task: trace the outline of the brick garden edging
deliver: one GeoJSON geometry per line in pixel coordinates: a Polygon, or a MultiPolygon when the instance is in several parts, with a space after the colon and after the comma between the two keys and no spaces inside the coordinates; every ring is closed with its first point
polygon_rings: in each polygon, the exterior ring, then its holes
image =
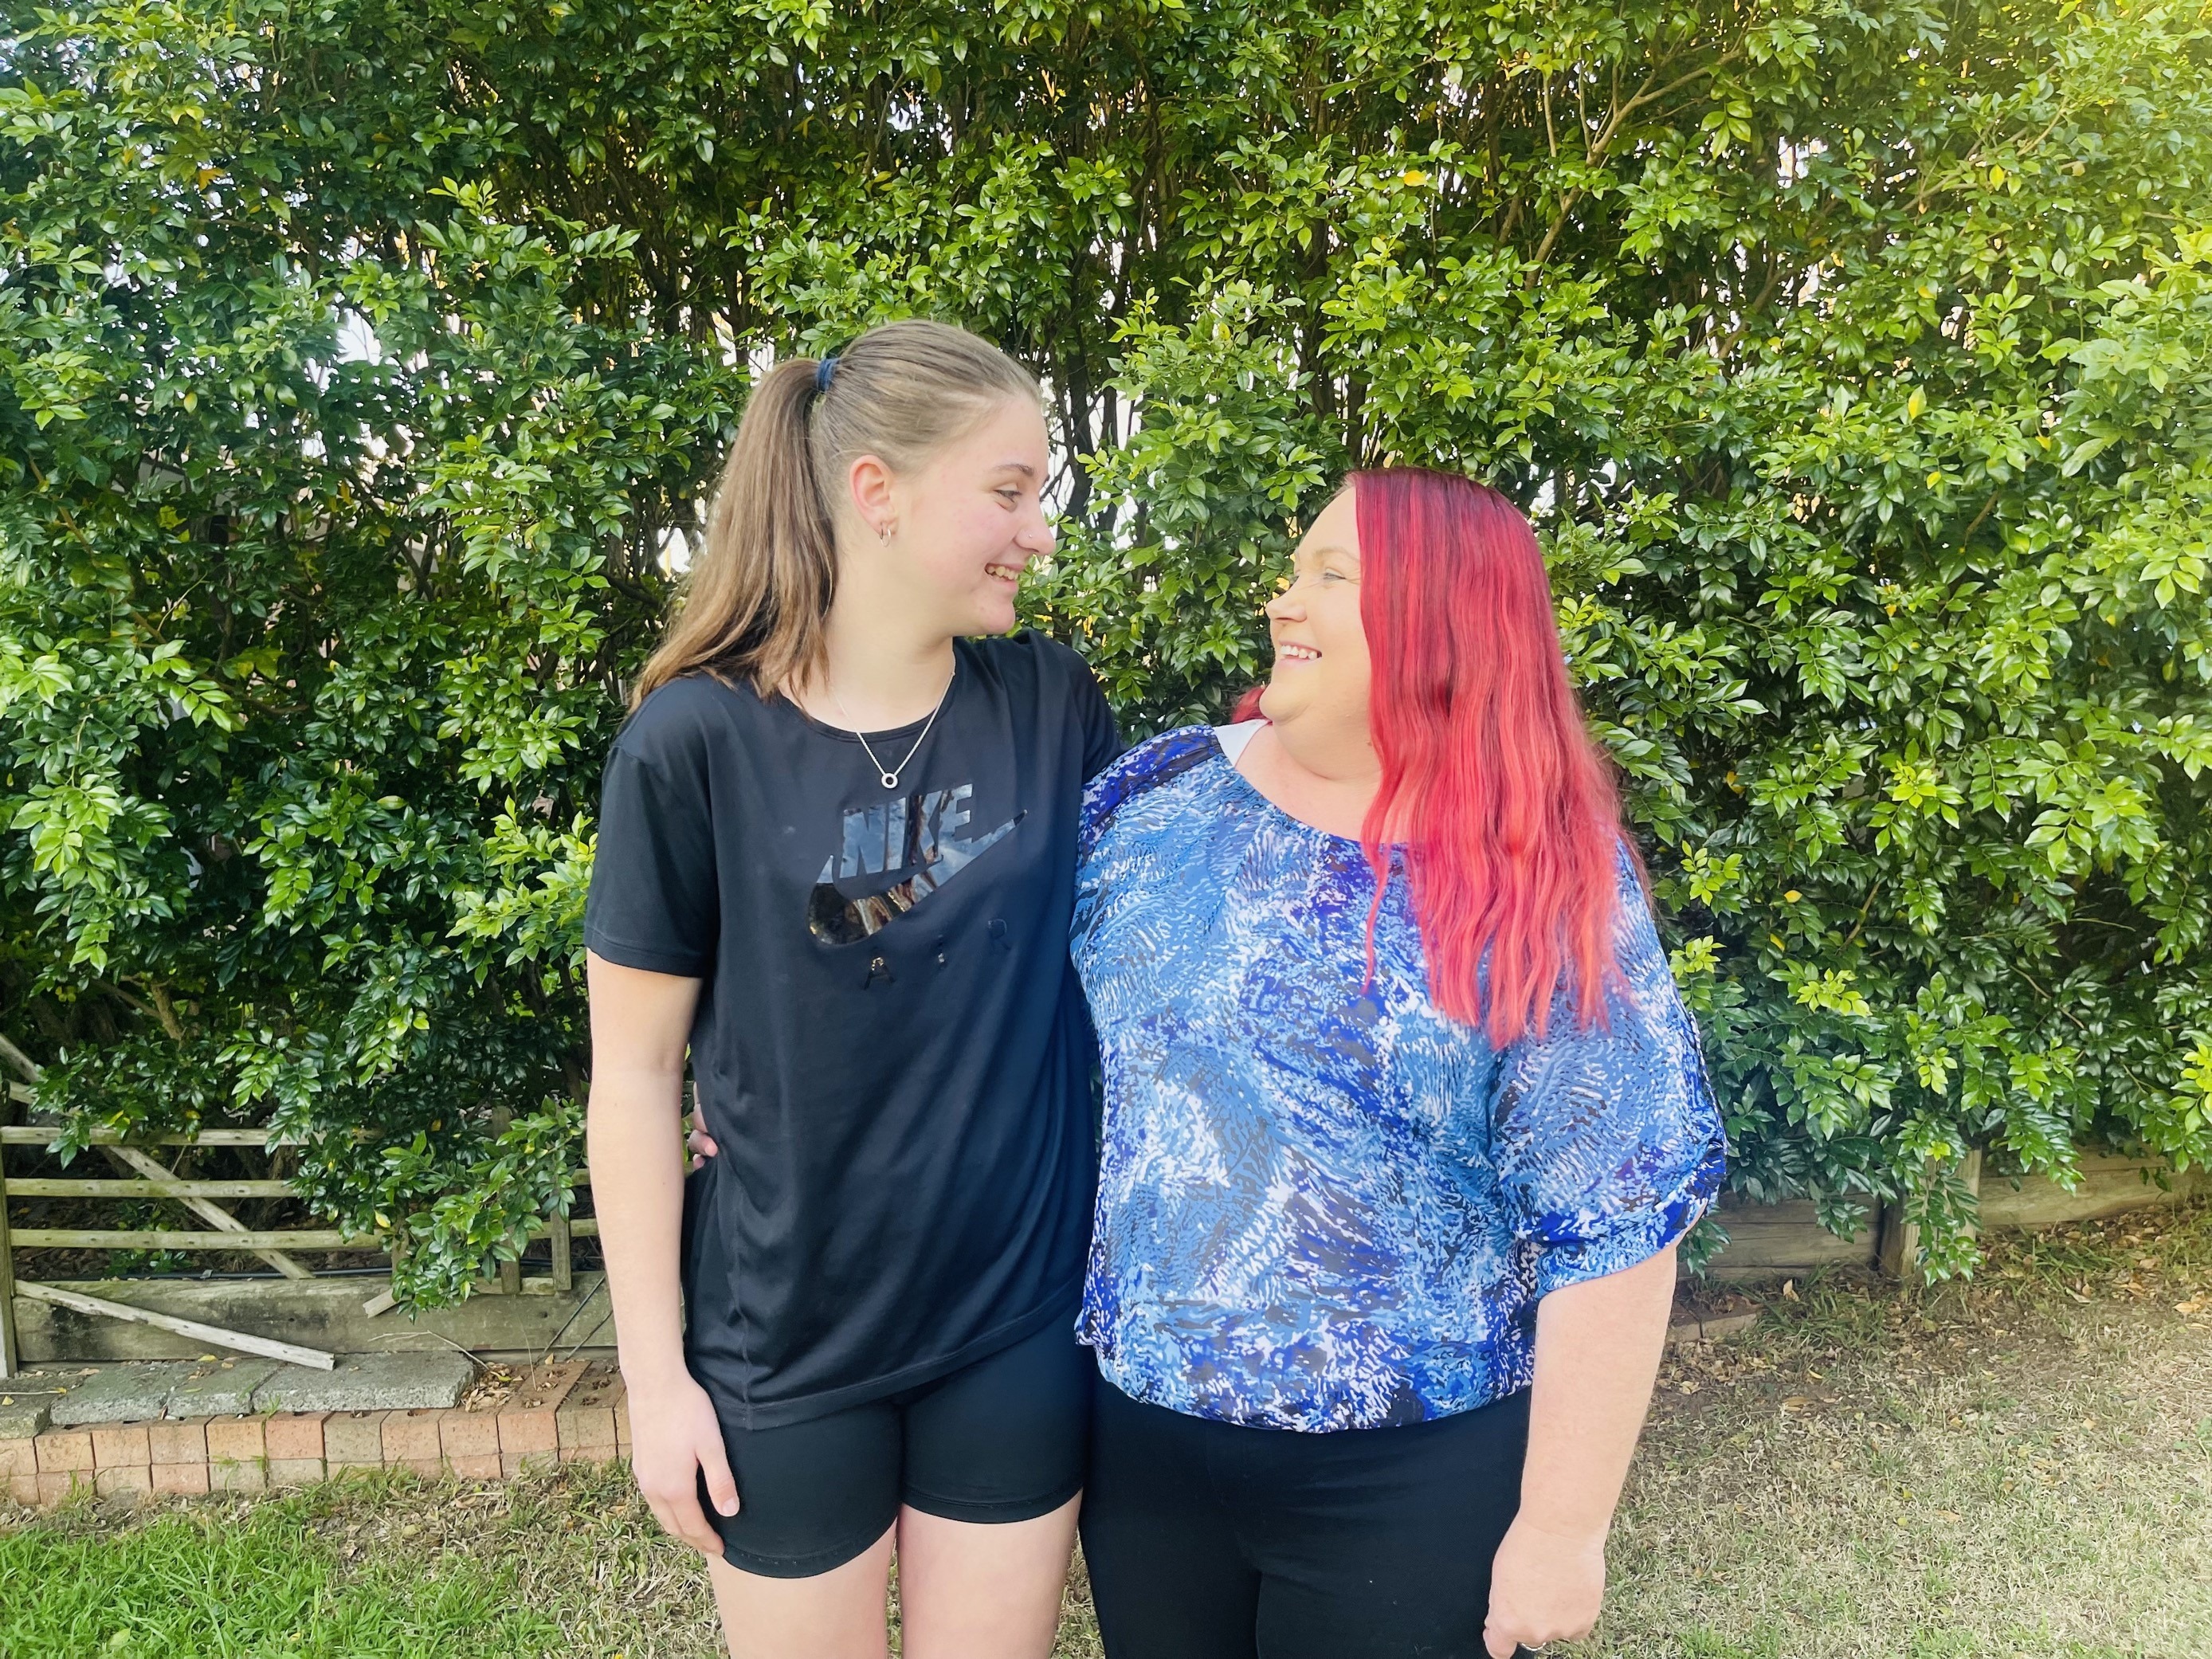
{"type": "Polygon", "coordinates": [[[48,1428],[32,1437],[0,1439],[0,1472],[8,1495],[19,1504],[50,1509],[84,1487],[104,1498],[190,1495],[305,1485],[349,1471],[406,1467],[424,1476],[490,1481],[566,1462],[605,1462],[629,1455],[631,1434],[623,1385],[613,1367],[577,1361],[528,1368],[507,1396],[485,1407],[264,1414],[48,1428]]]}
{"type": "MultiPolygon", "coordinates": [[[[474,1482],[509,1479],[526,1469],[573,1462],[603,1463],[629,1455],[630,1427],[623,1383],[612,1363],[576,1361],[522,1369],[507,1395],[489,1405],[447,1408],[259,1413],[46,1428],[33,1437],[0,1437],[0,1492],[25,1507],[52,1508],[84,1487],[104,1498],[191,1495],[308,1485],[346,1472],[404,1467],[427,1477],[453,1476],[474,1482]]],[[[1668,1345],[1711,1340],[1749,1326],[1758,1315],[1747,1312],[1678,1320],[1668,1328],[1668,1345]]]]}

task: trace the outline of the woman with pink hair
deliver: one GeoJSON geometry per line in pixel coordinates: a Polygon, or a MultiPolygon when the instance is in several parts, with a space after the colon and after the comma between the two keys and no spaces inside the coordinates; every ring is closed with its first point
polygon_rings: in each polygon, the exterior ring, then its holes
{"type": "Polygon", "coordinates": [[[1403,468],[1358,474],[1307,530],[1290,586],[1269,605],[1274,672],[1235,725],[1174,731],[1133,749],[1090,785],[1081,827],[1073,950],[1100,1038],[1107,1090],[1100,1188],[1079,1330],[1102,1373],[1082,1532],[1109,1659],[1365,1659],[1493,1655],[1586,1633],[1602,1600],[1605,1539],[1654,1383],[1674,1278],[1674,1246],[1719,1189],[1723,1139],[1692,1024],[1677,999],[1606,762],[1590,739],[1564,667],[1543,562],[1528,522],[1501,495],[1459,476],[1403,468]]]}

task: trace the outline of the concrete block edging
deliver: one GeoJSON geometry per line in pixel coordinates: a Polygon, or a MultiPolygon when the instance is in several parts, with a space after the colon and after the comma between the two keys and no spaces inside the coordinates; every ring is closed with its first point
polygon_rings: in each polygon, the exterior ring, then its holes
{"type": "Polygon", "coordinates": [[[33,1433],[0,1437],[0,1496],[27,1508],[51,1509],[82,1492],[125,1501],[227,1491],[252,1492],[309,1484],[347,1473],[404,1466],[428,1478],[493,1480],[573,1462],[606,1462],[629,1455],[630,1428],[623,1386],[612,1369],[571,1363],[529,1368],[506,1399],[483,1409],[450,1407],[339,1412],[313,1411],[36,1427],[33,1433]]]}

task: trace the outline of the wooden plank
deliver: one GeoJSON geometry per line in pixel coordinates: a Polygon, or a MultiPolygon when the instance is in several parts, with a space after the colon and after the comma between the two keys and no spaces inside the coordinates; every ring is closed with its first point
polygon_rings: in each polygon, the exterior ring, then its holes
{"type": "Polygon", "coordinates": [[[1729,1243],[1709,1265],[1709,1271],[1721,1277],[1809,1272],[1826,1267],[1869,1267],[1874,1256],[1874,1220],[1870,1206],[1863,1208],[1861,1225],[1850,1239],[1837,1236],[1820,1222],[1815,1204],[1806,1200],[1769,1206],[1724,1199],[1717,1219],[1729,1235],[1729,1243]]]}
{"type": "Polygon", "coordinates": [[[15,1248],[145,1249],[192,1251],[252,1250],[258,1249],[299,1250],[382,1250],[384,1245],[377,1238],[352,1236],[338,1231],[273,1231],[236,1233],[155,1230],[119,1231],[37,1228],[15,1230],[13,1241],[15,1248]]]}
{"type": "MultiPolygon", "coordinates": [[[[213,1128],[190,1134],[173,1133],[126,1137],[112,1130],[96,1130],[88,1137],[87,1144],[93,1146],[234,1146],[260,1148],[306,1144],[298,1137],[272,1136],[264,1129],[213,1128]]],[[[60,1125],[16,1125],[0,1128],[0,1143],[46,1147],[62,1133],[60,1125]]]]}
{"type": "MultiPolygon", "coordinates": [[[[1892,1278],[1921,1279],[1920,1225],[1907,1219],[1903,1204],[1886,1204],[1882,1210],[1876,1261],[1880,1270],[1892,1278]]],[[[1958,1173],[1967,1191],[1978,1198],[1983,1158],[1982,1148],[1969,1149],[1958,1173]]],[[[1965,1230],[1968,1237],[1975,1236],[1978,1224],[1971,1224],[1965,1230]]]]}
{"type": "Polygon", "coordinates": [[[1900,1203],[1887,1203],[1881,1207],[1876,1252],[1876,1265],[1881,1273],[1891,1279],[1904,1279],[1917,1267],[1919,1256],[1919,1225],[1906,1219],[1906,1212],[1900,1203]]]}
{"type": "MultiPolygon", "coordinates": [[[[519,1260],[502,1260],[496,1266],[497,1294],[520,1295],[521,1288],[521,1268],[519,1260]]],[[[488,1124],[495,1139],[503,1135],[513,1125],[511,1109],[503,1105],[495,1105],[489,1115],[488,1124]]]]}
{"type": "MultiPolygon", "coordinates": [[[[0,1379],[12,1378],[21,1367],[22,1358],[16,1319],[11,1237],[7,1212],[4,1142],[0,1142],[0,1379]]],[[[40,1070],[10,1042],[8,1059],[35,1080],[40,1070]]],[[[6,1128],[13,1110],[7,1105],[0,1104],[0,1129],[6,1128]]],[[[30,1091],[11,1084],[9,1099],[29,1097],[30,1091]]]]}
{"type": "Polygon", "coordinates": [[[570,1223],[566,1212],[556,1212],[550,1218],[547,1231],[551,1255],[551,1278],[556,1289],[566,1292],[573,1287],[573,1271],[570,1223]]]}
{"type": "Polygon", "coordinates": [[[290,1182],[280,1180],[251,1179],[229,1180],[68,1178],[64,1177],[9,1177],[5,1183],[6,1193],[13,1196],[108,1199],[149,1197],[253,1198],[292,1196],[295,1190],[290,1182]]]}
{"type": "Polygon", "coordinates": [[[33,1085],[42,1078],[42,1069],[11,1041],[3,1035],[0,1035],[0,1058],[18,1071],[33,1085]]]}
{"type": "Polygon", "coordinates": [[[97,1316],[149,1326],[207,1344],[284,1362],[327,1370],[335,1370],[337,1358],[328,1352],[243,1333],[50,1285],[25,1282],[17,1288],[22,1296],[97,1316]]]}
{"type": "MultiPolygon", "coordinates": [[[[232,1146],[261,1149],[307,1145],[306,1139],[296,1136],[270,1136],[267,1131],[256,1129],[218,1128],[204,1130],[193,1134],[175,1133],[125,1137],[112,1130],[95,1130],[86,1144],[96,1146],[127,1145],[137,1146],[232,1146]]],[[[61,1133],[60,1125],[0,1126],[0,1145],[16,1145],[47,1148],[61,1133]]],[[[579,1170],[571,1172],[573,1185],[589,1187],[588,1171],[579,1170]]],[[[356,1139],[368,1139],[366,1131],[356,1133],[356,1139]]]]}
{"type": "MultiPolygon", "coordinates": [[[[571,1293],[559,1293],[545,1278],[527,1277],[519,1297],[479,1296],[453,1307],[428,1310],[398,1308],[374,1317],[364,1313],[363,1301],[388,1288],[388,1279],[370,1276],[319,1277],[313,1280],[179,1279],[62,1281],[64,1288],[238,1331],[265,1335],[343,1354],[377,1352],[469,1352],[541,1355],[558,1338],[561,1354],[575,1346],[602,1351],[614,1341],[614,1328],[599,1273],[579,1266],[571,1293]]],[[[27,1300],[20,1304],[24,1364],[31,1365],[160,1358],[189,1358],[213,1350],[156,1328],[83,1316],[59,1307],[27,1300]]]]}
{"type": "MultiPolygon", "coordinates": [[[[7,1214],[7,1186],[4,1170],[4,1149],[13,1127],[5,1121],[13,1114],[0,1107],[0,1380],[14,1376],[23,1364],[16,1317],[16,1293],[12,1260],[13,1242],[7,1214]]],[[[5,1044],[4,1059],[35,1084],[41,1077],[41,1069],[4,1036],[0,1036],[0,1044],[5,1044]]],[[[30,1105],[36,1100],[33,1090],[11,1081],[9,1086],[9,1101],[30,1105]]]]}
{"type": "Polygon", "coordinates": [[[2100,1218],[2138,1208],[2171,1203],[2212,1187],[2203,1170],[2176,1174],[2160,1162],[2107,1155],[2080,1158],[2081,1184],[2070,1193],[2045,1176],[1991,1176],[1985,1180],[1980,1197],[1983,1225],[1991,1227],[2037,1228],[2100,1218]],[[2164,1170],[2168,1185],[2162,1190],[2153,1176],[2164,1170]]]}
{"type": "Polygon", "coordinates": [[[4,1163],[0,1161],[0,1380],[13,1377],[20,1369],[21,1362],[15,1314],[15,1289],[12,1259],[12,1243],[7,1215],[4,1163]]]}
{"type": "MultiPolygon", "coordinates": [[[[175,1173],[135,1148],[121,1146],[102,1149],[107,1158],[136,1172],[142,1178],[155,1180],[176,1180],[175,1173]]],[[[221,1231],[241,1235],[250,1230],[223,1207],[201,1197],[177,1200],[202,1220],[221,1231]]],[[[281,1251],[258,1248],[253,1254],[289,1279],[301,1279],[313,1276],[307,1269],[281,1251]]]]}

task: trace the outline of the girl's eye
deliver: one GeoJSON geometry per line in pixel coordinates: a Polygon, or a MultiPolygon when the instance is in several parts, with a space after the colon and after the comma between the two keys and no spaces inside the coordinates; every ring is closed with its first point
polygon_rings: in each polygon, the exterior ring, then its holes
{"type": "Polygon", "coordinates": [[[1021,493],[1018,489],[1006,488],[995,492],[1010,506],[1015,506],[1019,504],[1021,493]]]}

